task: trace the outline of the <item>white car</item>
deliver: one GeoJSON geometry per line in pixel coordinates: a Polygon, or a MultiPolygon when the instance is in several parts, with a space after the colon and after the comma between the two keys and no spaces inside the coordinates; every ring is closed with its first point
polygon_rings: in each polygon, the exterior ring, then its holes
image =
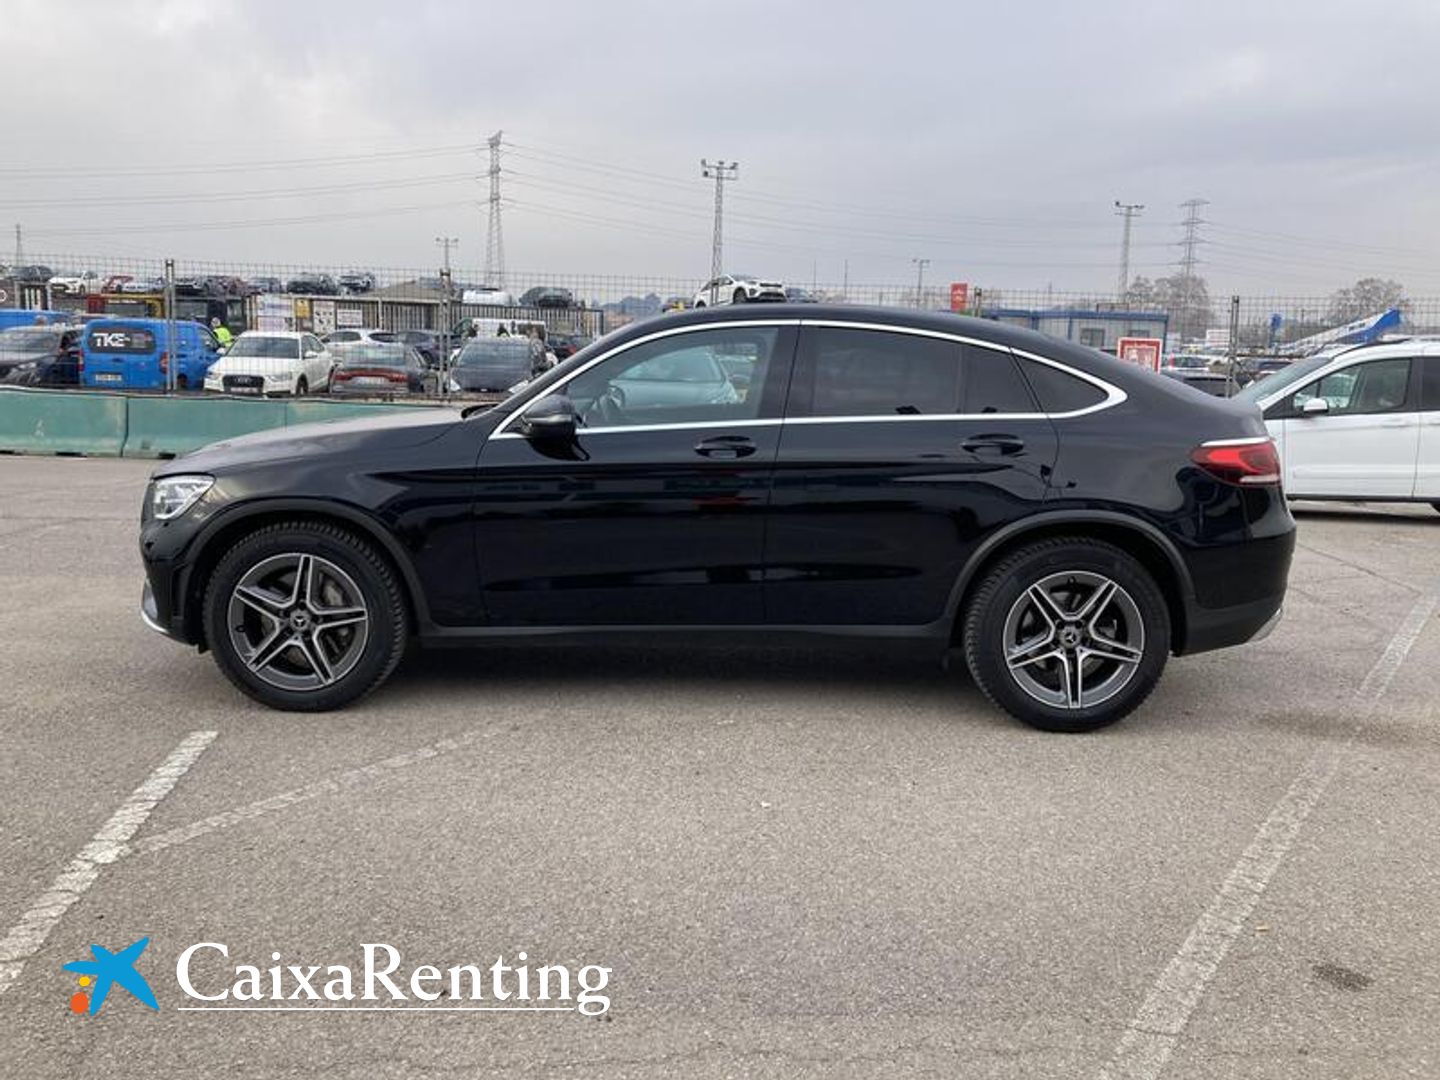
{"type": "Polygon", "coordinates": [[[210,367],[205,376],[204,387],[207,391],[250,396],[301,395],[328,390],[336,359],[314,334],[302,332],[247,331],[236,337],[225,355],[210,367]]]}
{"type": "Polygon", "coordinates": [[[483,286],[464,289],[461,296],[461,302],[465,304],[508,307],[515,306],[515,299],[512,293],[504,289],[483,286]]]}
{"type": "Polygon", "coordinates": [[[743,274],[725,274],[706,283],[694,294],[693,307],[697,308],[735,303],[770,301],[780,302],[786,300],[785,284],[778,280],[763,280],[753,275],[743,274]]]}
{"type": "Polygon", "coordinates": [[[52,291],[66,295],[81,296],[100,291],[103,280],[96,274],[90,271],[84,273],[73,275],[57,275],[50,278],[48,283],[52,291]]]}
{"type": "Polygon", "coordinates": [[[1301,360],[1241,390],[1236,399],[1259,405],[1282,458],[1284,490],[1289,498],[1427,502],[1440,510],[1440,340],[1411,339],[1354,347],[1301,360]]]}
{"type": "Polygon", "coordinates": [[[334,344],[368,342],[393,343],[397,340],[394,332],[371,328],[344,328],[335,330],[321,338],[322,342],[327,346],[334,344]]]}

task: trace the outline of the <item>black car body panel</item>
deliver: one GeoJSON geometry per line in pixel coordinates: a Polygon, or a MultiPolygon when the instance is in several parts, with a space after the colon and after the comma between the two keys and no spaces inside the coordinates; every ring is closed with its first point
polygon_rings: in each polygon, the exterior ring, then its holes
{"type": "Polygon", "coordinates": [[[1254,407],[1207,396],[1099,353],[993,322],[939,314],[807,304],[717,308],[664,316],[624,328],[540,375],[503,403],[483,411],[430,408],[374,419],[311,425],[221,442],[158,467],[156,476],[206,473],[216,484],[192,510],[170,521],[143,520],[141,545],[149,582],[146,617],[180,640],[204,645],[198,617],[201,582],[227,544],[257,522],[295,516],[331,517],[370,537],[403,574],[417,633],[427,641],[627,628],[763,628],[951,640],[956,616],[982,570],[1023,539],[1080,534],[1121,543],[1152,572],[1171,606],[1173,652],[1193,652],[1248,640],[1279,612],[1294,541],[1294,525],[1278,485],[1248,488],[1223,481],[1192,463],[1191,453],[1205,441],[1264,438],[1264,424],[1254,407]],[[574,444],[545,443],[525,435],[524,407],[612,355],[656,339],[731,324],[775,326],[778,343],[764,377],[744,391],[748,419],[580,429],[574,444]],[[820,326],[966,341],[1003,367],[1020,402],[1007,412],[869,417],[815,416],[805,396],[810,342],[820,326]],[[1098,401],[1067,409],[1047,406],[1045,377],[1070,371],[1098,401]]]}

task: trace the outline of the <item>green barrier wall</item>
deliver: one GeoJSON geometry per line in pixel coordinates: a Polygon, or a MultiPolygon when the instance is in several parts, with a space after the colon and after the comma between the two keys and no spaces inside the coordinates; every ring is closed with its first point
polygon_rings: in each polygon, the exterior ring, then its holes
{"type": "Polygon", "coordinates": [[[79,454],[120,455],[126,437],[128,412],[126,398],[116,395],[5,388],[0,390],[0,451],[51,454],[79,454]]]}
{"type": "Polygon", "coordinates": [[[247,400],[214,396],[170,397],[4,388],[0,390],[0,452],[168,457],[186,453],[214,441],[259,431],[320,421],[370,415],[397,410],[433,407],[425,405],[309,400],[247,400]]]}
{"type": "Polygon", "coordinates": [[[215,441],[257,431],[286,426],[286,410],[283,402],[261,400],[249,401],[220,398],[130,397],[128,429],[122,455],[133,457],[157,457],[183,454],[215,441]]]}

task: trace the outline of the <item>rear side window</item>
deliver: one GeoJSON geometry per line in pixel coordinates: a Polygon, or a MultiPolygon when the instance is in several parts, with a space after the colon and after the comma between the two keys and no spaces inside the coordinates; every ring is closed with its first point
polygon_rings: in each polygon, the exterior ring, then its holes
{"type": "Polygon", "coordinates": [[[809,333],[808,360],[812,375],[811,415],[829,417],[876,415],[940,415],[957,413],[960,405],[960,345],[946,340],[882,331],[816,328],[809,333]]]}
{"type": "Polygon", "coordinates": [[[996,413],[1007,414],[1036,412],[1036,403],[1018,370],[1015,361],[1008,353],[971,346],[964,346],[962,413],[974,415],[996,413]]]}
{"type": "Polygon", "coordinates": [[[87,349],[94,352],[143,354],[154,352],[156,345],[156,338],[152,331],[143,327],[130,327],[116,326],[90,330],[87,339],[87,349]]]}
{"type": "Polygon", "coordinates": [[[1425,412],[1440,411],[1440,356],[1431,355],[1422,359],[1422,375],[1421,408],[1425,412]]]}
{"type": "Polygon", "coordinates": [[[1018,361],[1030,386],[1044,411],[1051,414],[1069,413],[1092,407],[1104,401],[1106,397],[1105,391],[1095,385],[1050,365],[1021,357],[1018,361]]]}

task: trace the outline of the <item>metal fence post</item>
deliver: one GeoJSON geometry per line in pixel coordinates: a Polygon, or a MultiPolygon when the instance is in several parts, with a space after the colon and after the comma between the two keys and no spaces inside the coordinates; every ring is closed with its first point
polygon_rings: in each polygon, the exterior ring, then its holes
{"type": "Polygon", "coordinates": [[[437,388],[438,395],[443,401],[448,397],[452,290],[451,270],[447,267],[441,270],[442,293],[439,306],[441,351],[439,370],[437,377],[439,384],[437,388]]]}
{"type": "Polygon", "coordinates": [[[164,294],[166,343],[164,351],[167,358],[166,377],[165,383],[167,393],[176,390],[178,361],[176,312],[175,260],[169,257],[165,261],[165,289],[164,294]]]}

